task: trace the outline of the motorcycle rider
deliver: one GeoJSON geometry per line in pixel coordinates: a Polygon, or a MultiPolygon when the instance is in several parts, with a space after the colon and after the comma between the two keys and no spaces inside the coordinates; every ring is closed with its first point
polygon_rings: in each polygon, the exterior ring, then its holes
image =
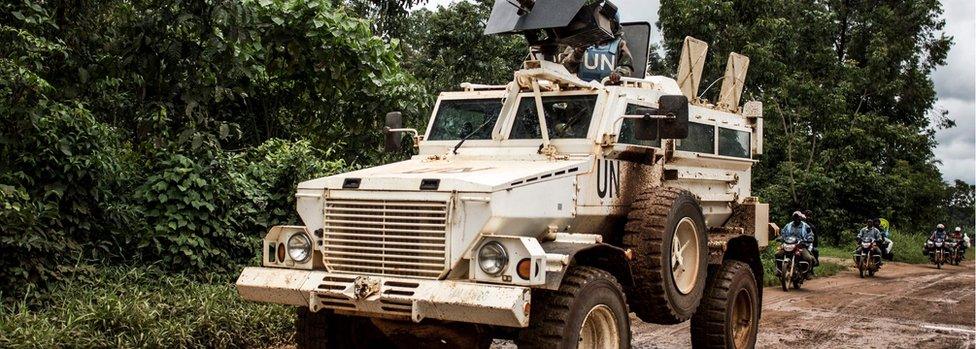
{"type": "Polygon", "coordinates": [[[962,228],[957,226],[952,232],[948,234],[948,238],[953,240],[957,242],[959,250],[962,255],[965,255],[967,248],[969,244],[969,238],[967,234],[963,233],[962,228]]]}
{"type": "Polygon", "coordinates": [[[932,248],[930,242],[937,240],[945,240],[947,236],[947,231],[946,233],[944,224],[939,223],[936,228],[931,234],[928,240],[923,248],[923,254],[927,256],[931,253],[932,248]]]}
{"type": "Polygon", "coordinates": [[[880,225],[882,219],[878,218],[873,220],[874,227],[878,229],[881,234],[882,239],[880,244],[882,249],[884,258],[891,260],[892,258],[892,247],[893,243],[890,237],[890,230],[885,228],[880,225]]]}
{"type": "MultiPolygon", "coordinates": [[[[795,211],[792,215],[792,221],[788,223],[781,229],[780,238],[784,240],[788,237],[795,236],[808,247],[801,250],[800,258],[810,264],[811,267],[808,271],[806,276],[809,280],[813,275],[814,258],[809,251],[809,247],[812,243],[813,239],[812,231],[809,225],[803,221],[805,217],[801,212],[795,211]]],[[[778,259],[782,258],[786,252],[780,248],[774,256],[778,259]]],[[[777,276],[781,273],[777,266],[777,276]]]]}
{"type": "MultiPolygon", "coordinates": [[[[861,251],[860,242],[866,239],[870,238],[875,240],[879,242],[883,241],[883,236],[881,232],[875,226],[875,220],[868,218],[865,223],[865,227],[858,232],[857,237],[858,246],[854,253],[859,254],[861,251]]],[[[880,255],[880,249],[876,246],[873,252],[880,255]]],[[[883,261],[879,263],[879,266],[883,264],[883,261]]]]}
{"type": "Polygon", "coordinates": [[[813,256],[814,260],[813,267],[819,266],[819,249],[816,248],[817,240],[816,242],[817,236],[815,226],[812,222],[813,215],[811,210],[806,210],[801,213],[804,215],[803,222],[807,224],[812,238],[809,248],[813,256]]]}

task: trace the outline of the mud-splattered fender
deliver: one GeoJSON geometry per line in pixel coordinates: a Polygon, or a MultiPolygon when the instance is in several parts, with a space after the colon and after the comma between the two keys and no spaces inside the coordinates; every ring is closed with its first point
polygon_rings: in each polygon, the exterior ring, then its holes
{"type": "Polygon", "coordinates": [[[603,243],[595,243],[591,244],[554,241],[549,241],[541,244],[547,254],[557,254],[567,256],[568,265],[556,272],[547,269],[546,282],[542,288],[553,290],[558,289],[565,272],[569,265],[581,265],[599,268],[607,271],[614,275],[620,283],[626,287],[634,284],[627,256],[627,251],[618,247],[603,243]]]}

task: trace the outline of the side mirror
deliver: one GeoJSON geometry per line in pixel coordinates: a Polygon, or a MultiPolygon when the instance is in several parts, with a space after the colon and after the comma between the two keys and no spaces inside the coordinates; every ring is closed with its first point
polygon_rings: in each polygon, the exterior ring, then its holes
{"type": "Polygon", "coordinates": [[[402,128],[402,112],[391,112],[386,114],[384,131],[385,137],[385,151],[389,153],[396,152],[401,150],[402,134],[398,131],[392,131],[402,128]]]}
{"type": "Polygon", "coordinates": [[[689,124],[689,103],[687,97],[680,95],[667,95],[659,97],[659,113],[665,115],[674,117],[666,119],[661,119],[659,125],[659,137],[665,139],[684,139],[688,137],[689,131],[688,122],[689,124]]]}

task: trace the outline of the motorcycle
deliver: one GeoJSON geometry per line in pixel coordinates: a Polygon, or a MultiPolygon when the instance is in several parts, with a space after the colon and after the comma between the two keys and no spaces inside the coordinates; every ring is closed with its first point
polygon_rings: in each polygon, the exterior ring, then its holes
{"type": "Polygon", "coordinates": [[[795,289],[799,289],[805,280],[807,274],[810,270],[811,266],[809,262],[803,260],[802,255],[802,251],[806,246],[805,242],[801,241],[797,237],[792,236],[782,239],[780,248],[783,253],[781,257],[776,261],[779,272],[779,278],[783,292],[788,292],[791,285],[795,289]]]}
{"type": "Polygon", "coordinates": [[[859,240],[859,249],[855,252],[854,257],[855,265],[859,271],[859,275],[862,279],[866,273],[873,277],[880,268],[882,254],[875,252],[878,247],[878,241],[871,237],[867,237],[859,240]]]}
{"type": "Polygon", "coordinates": [[[945,239],[938,238],[933,240],[931,239],[926,243],[930,250],[930,261],[937,266],[938,269],[941,269],[943,265],[946,261],[945,239]]]}
{"type": "Polygon", "coordinates": [[[962,252],[960,246],[960,241],[950,239],[945,242],[946,255],[946,259],[949,264],[955,265],[959,266],[963,258],[962,252]]]}

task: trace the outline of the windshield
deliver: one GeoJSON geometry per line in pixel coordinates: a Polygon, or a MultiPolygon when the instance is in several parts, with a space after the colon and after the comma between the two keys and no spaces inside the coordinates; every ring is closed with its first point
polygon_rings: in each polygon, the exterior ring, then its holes
{"type": "MultiPolygon", "coordinates": [[[[542,102],[547,126],[550,139],[569,138],[586,138],[597,99],[597,95],[579,95],[575,96],[563,96],[543,97],[542,102]]],[[[535,99],[529,96],[521,98],[511,133],[510,139],[541,139],[542,137],[537,115],[535,99]]]]}
{"type": "Polygon", "coordinates": [[[490,139],[502,107],[502,99],[498,98],[488,99],[442,100],[440,104],[427,140],[458,140],[466,136],[472,140],[483,140],[490,139]]]}

